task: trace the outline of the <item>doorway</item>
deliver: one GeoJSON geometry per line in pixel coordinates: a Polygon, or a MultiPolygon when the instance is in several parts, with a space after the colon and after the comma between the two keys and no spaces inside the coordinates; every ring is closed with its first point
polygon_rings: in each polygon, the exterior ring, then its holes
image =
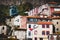
{"type": "Polygon", "coordinates": [[[40,38],[40,40],[43,40],[43,38],[40,38]]]}

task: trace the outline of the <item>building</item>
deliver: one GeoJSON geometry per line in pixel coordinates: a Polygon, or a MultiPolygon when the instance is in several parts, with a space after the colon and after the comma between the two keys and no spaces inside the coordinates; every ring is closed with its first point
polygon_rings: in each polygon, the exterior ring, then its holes
{"type": "Polygon", "coordinates": [[[50,6],[52,15],[52,22],[55,27],[55,32],[59,32],[60,30],[60,26],[59,28],[60,24],[60,7],[56,6],[50,6]]]}
{"type": "Polygon", "coordinates": [[[0,34],[4,33],[2,34],[6,35],[7,33],[7,26],[5,25],[0,25],[0,34]]]}
{"type": "Polygon", "coordinates": [[[21,40],[19,39],[23,40],[27,39],[25,38],[26,36],[26,17],[24,16],[17,15],[17,16],[9,18],[6,18],[6,24],[10,26],[12,31],[14,31],[11,33],[13,34],[9,36],[16,36],[17,38],[17,39],[21,40]]]}
{"type": "Polygon", "coordinates": [[[60,13],[59,12],[55,13],[57,12],[53,13],[52,22],[55,27],[55,32],[59,32],[60,30],[60,26],[59,28],[60,24],[60,13]]]}
{"type": "Polygon", "coordinates": [[[30,40],[48,40],[48,34],[52,34],[53,32],[53,26],[50,18],[46,16],[42,15],[38,16],[27,16],[27,39],[30,40]]]}
{"type": "Polygon", "coordinates": [[[51,40],[60,40],[60,34],[50,34],[48,39],[51,40]]]}

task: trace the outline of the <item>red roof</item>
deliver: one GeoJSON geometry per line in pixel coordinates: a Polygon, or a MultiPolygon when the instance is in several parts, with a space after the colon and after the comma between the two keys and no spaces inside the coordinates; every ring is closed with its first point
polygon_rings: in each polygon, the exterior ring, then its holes
{"type": "Polygon", "coordinates": [[[52,17],[52,19],[60,19],[60,17],[52,17]]]}
{"type": "Polygon", "coordinates": [[[58,4],[55,2],[49,2],[49,4],[58,4]]]}
{"type": "Polygon", "coordinates": [[[37,24],[52,24],[52,22],[37,22],[37,24]]]}

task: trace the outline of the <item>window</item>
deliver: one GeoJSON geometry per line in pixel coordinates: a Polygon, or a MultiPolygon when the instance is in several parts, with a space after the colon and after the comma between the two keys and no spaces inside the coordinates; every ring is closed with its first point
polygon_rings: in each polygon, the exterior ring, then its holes
{"type": "Polygon", "coordinates": [[[37,35],[37,30],[35,30],[34,33],[34,35],[37,35]]]}
{"type": "Polygon", "coordinates": [[[28,38],[27,40],[32,40],[32,38],[28,38]]]}
{"type": "Polygon", "coordinates": [[[43,38],[40,38],[40,40],[43,40],[43,38]]]}
{"type": "Polygon", "coordinates": [[[32,20],[35,22],[37,22],[37,19],[32,20]]]}
{"type": "Polygon", "coordinates": [[[58,22],[57,23],[58,25],[58,22]]]}
{"type": "Polygon", "coordinates": [[[33,22],[33,19],[31,18],[29,18],[28,21],[33,22]]]}
{"type": "Polygon", "coordinates": [[[29,28],[31,28],[31,25],[29,25],[29,28]]]}
{"type": "Polygon", "coordinates": [[[35,40],[37,40],[37,37],[35,37],[35,40]]]}
{"type": "Polygon", "coordinates": [[[46,25],[46,28],[49,28],[49,25],[46,25]]]}
{"type": "Polygon", "coordinates": [[[47,35],[51,32],[48,31],[46,31],[46,35],[47,35]]]}
{"type": "Polygon", "coordinates": [[[58,27],[56,30],[59,31],[58,27]]]}
{"type": "Polygon", "coordinates": [[[16,22],[19,22],[19,19],[17,19],[16,22]]]}
{"type": "Polygon", "coordinates": [[[45,28],[45,25],[43,23],[42,28],[45,28]]]}
{"type": "Polygon", "coordinates": [[[8,20],[11,21],[11,20],[12,19],[8,20]]]}
{"type": "Polygon", "coordinates": [[[31,32],[29,30],[28,35],[31,36],[31,32]]]}
{"type": "Polygon", "coordinates": [[[45,31],[42,31],[42,35],[45,35],[45,31]]]}
{"type": "Polygon", "coordinates": [[[38,20],[34,18],[29,18],[28,21],[31,22],[37,22],[38,20]]]}

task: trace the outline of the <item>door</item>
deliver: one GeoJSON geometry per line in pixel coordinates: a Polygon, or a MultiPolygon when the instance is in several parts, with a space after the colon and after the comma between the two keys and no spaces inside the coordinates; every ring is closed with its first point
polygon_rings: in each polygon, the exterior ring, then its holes
{"type": "Polygon", "coordinates": [[[40,40],[43,40],[43,38],[40,38],[40,40]]]}

